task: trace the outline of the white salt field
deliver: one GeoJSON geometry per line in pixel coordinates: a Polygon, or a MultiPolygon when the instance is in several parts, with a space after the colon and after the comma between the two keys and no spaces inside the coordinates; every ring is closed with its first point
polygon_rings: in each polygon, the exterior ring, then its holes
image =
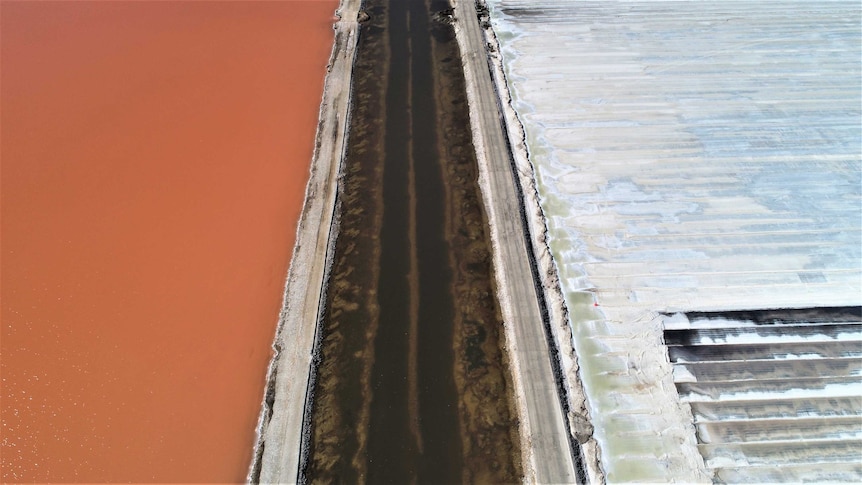
{"type": "Polygon", "coordinates": [[[602,470],[609,481],[690,481],[862,480],[862,435],[860,365],[862,338],[857,310],[791,313],[757,322],[729,311],[858,307],[862,301],[862,156],[862,96],[860,3],[837,1],[818,2],[490,0],[491,23],[498,41],[513,106],[524,128],[564,296],[602,470]],[[685,341],[671,342],[676,332],[685,332],[685,341]]]}

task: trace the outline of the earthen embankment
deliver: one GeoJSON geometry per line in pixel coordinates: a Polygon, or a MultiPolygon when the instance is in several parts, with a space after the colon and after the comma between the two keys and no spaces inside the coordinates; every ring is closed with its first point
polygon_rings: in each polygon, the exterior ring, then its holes
{"type": "Polygon", "coordinates": [[[285,290],[284,301],[274,346],[275,356],[270,366],[267,387],[259,425],[259,438],[249,476],[250,481],[270,483],[289,483],[297,481],[301,459],[306,404],[310,387],[316,335],[331,246],[337,229],[334,219],[337,197],[337,181],[347,139],[353,63],[358,35],[357,17],[360,0],[342,0],[337,15],[339,19],[334,25],[335,39],[326,77],[316,143],[304,205],[297,232],[297,239],[285,290]]]}
{"type": "Polygon", "coordinates": [[[520,415],[526,479],[543,483],[565,483],[579,480],[581,451],[574,437],[588,439],[589,425],[579,406],[573,407],[569,391],[568,379],[577,377],[569,372],[567,361],[573,365],[571,346],[559,337],[558,321],[566,312],[548,279],[553,273],[552,261],[542,255],[547,252],[538,239],[544,236],[541,215],[536,213],[538,205],[529,198],[536,190],[529,191],[532,175],[528,161],[524,164],[513,158],[512,145],[518,141],[507,131],[514,120],[501,111],[507,97],[505,89],[491,74],[494,66],[489,64],[488,40],[479,23],[482,12],[477,12],[475,1],[453,0],[455,6],[456,30],[464,68],[474,141],[480,168],[480,181],[494,244],[494,268],[505,325],[508,349],[513,368],[520,415]]]}

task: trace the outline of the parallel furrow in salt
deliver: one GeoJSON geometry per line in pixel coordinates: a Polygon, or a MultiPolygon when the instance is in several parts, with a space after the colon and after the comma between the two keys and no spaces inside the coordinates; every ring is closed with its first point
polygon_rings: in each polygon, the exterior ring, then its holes
{"type": "Polygon", "coordinates": [[[859,416],[859,360],[862,338],[859,320],[840,325],[811,320],[794,325],[757,325],[742,320],[725,326],[745,329],[700,328],[696,319],[663,335],[664,314],[679,312],[858,306],[862,292],[862,88],[862,10],[856,1],[692,1],[488,0],[514,106],[524,124],[554,255],[570,311],[573,338],[608,481],[698,481],[716,477],[748,482],[783,477],[801,481],[847,477],[862,480],[859,468],[842,465],[832,475],[807,464],[776,475],[754,464],[791,464],[798,453],[802,463],[833,463],[857,441],[795,445],[776,434],[778,448],[696,446],[691,418],[737,419],[808,416],[859,416]],[[671,344],[670,359],[677,364],[678,392],[663,342],[671,344]],[[753,469],[750,476],[727,467],[738,463],[753,469]]]}

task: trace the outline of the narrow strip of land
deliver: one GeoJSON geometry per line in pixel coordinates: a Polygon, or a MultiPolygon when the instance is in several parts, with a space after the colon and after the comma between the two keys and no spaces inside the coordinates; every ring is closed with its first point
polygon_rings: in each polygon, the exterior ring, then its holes
{"type": "Polygon", "coordinates": [[[352,69],[358,33],[357,17],[360,0],[342,0],[338,12],[340,19],[335,25],[335,39],[325,84],[316,144],[304,206],[299,223],[296,244],[286,286],[284,302],[275,344],[276,355],[271,365],[259,431],[260,435],[249,477],[249,481],[269,483],[292,483],[297,481],[299,469],[305,407],[310,376],[317,323],[321,309],[321,294],[328,265],[327,256],[332,236],[332,223],[336,200],[337,178],[346,140],[352,69]]]}
{"type": "Polygon", "coordinates": [[[453,0],[455,7],[456,27],[465,73],[474,139],[480,164],[485,170],[483,187],[494,246],[494,263],[502,312],[510,339],[509,346],[521,404],[523,444],[526,448],[526,480],[544,483],[570,483],[576,480],[573,456],[551,362],[551,356],[531,267],[519,199],[507,142],[504,135],[496,90],[490,76],[485,43],[478,21],[474,2],[470,0],[453,0]]]}

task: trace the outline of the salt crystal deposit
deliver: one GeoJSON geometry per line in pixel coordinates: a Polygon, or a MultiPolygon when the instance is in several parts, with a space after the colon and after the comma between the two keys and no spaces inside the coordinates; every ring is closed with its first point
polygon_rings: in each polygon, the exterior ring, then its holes
{"type": "Polygon", "coordinates": [[[826,2],[490,0],[491,19],[514,108],[524,128],[569,317],[601,466],[608,481],[837,480],[862,478],[862,468],[851,459],[862,453],[858,408],[858,355],[835,349],[862,340],[854,310],[840,319],[841,329],[827,321],[791,317],[764,323],[765,327],[792,323],[793,331],[742,332],[728,329],[757,326],[745,318],[726,317],[726,326],[711,318],[692,318],[691,312],[860,306],[862,282],[860,79],[860,7],[858,2],[826,2]],[[858,426],[819,438],[818,448],[805,443],[810,429],[823,429],[821,421],[805,426],[796,439],[773,435],[710,445],[710,431],[688,402],[703,399],[691,386],[709,387],[690,364],[673,366],[665,342],[666,329],[713,329],[694,346],[720,344],[744,350],[771,344],[762,358],[769,363],[775,351],[804,371],[805,365],[824,365],[836,372],[805,388],[787,387],[792,375],[769,380],[754,376],[745,391],[725,377],[714,400],[772,399],[800,414],[804,400],[816,400],[819,417],[850,414],[858,426]],[[793,463],[779,473],[770,466],[793,463]],[[830,461],[827,475],[816,464],[830,461]]]}

